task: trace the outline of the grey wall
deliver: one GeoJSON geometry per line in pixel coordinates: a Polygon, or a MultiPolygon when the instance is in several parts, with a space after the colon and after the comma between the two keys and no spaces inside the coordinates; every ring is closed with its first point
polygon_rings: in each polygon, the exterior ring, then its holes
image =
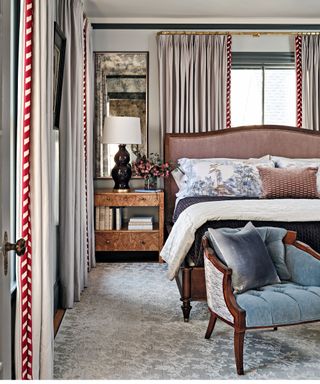
{"type": "MultiPolygon", "coordinates": [[[[149,51],[149,152],[162,152],[162,142],[159,124],[159,93],[156,37],[158,30],[94,30],[93,35],[93,43],[94,51],[149,51]]],[[[263,36],[259,37],[245,36],[233,36],[233,43],[232,47],[233,51],[254,51],[287,52],[293,50],[293,36],[263,36]]],[[[95,181],[95,187],[101,188],[106,187],[111,187],[114,182],[107,180],[95,181]]],[[[140,180],[132,180],[130,184],[134,187],[141,185],[140,180]]]]}
{"type": "MultiPolygon", "coordinates": [[[[157,63],[157,59],[156,30],[94,30],[93,41],[93,47],[94,51],[149,51],[149,57],[149,112],[148,116],[149,120],[149,153],[153,152],[160,153],[160,147],[159,114],[158,76],[157,63]]],[[[100,188],[113,186],[113,181],[105,180],[95,181],[95,186],[100,188]]],[[[142,186],[141,180],[136,180],[132,179],[130,183],[132,187],[138,187],[142,186]]]]}
{"type": "MultiPolygon", "coordinates": [[[[160,132],[159,115],[159,93],[158,76],[157,53],[157,47],[156,38],[158,30],[93,30],[93,51],[149,51],[149,152],[156,152],[161,153],[162,149],[162,140],[160,132]]],[[[253,51],[286,52],[293,51],[294,43],[293,37],[285,36],[262,36],[258,38],[249,36],[233,36],[233,43],[232,47],[233,51],[239,51],[248,52],[253,51]]],[[[114,184],[112,180],[95,180],[94,184],[96,188],[112,188],[114,184]]],[[[142,187],[143,183],[141,180],[131,179],[130,184],[132,188],[142,187]]],[[[153,214],[152,211],[139,210],[139,214],[153,214]]]]}

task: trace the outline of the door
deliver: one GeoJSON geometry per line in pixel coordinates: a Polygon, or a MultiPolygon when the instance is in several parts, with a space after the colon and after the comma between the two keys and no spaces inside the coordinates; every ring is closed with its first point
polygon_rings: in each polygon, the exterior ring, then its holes
{"type": "Polygon", "coordinates": [[[8,268],[6,268],[4,244],[4,233],[7,232],[8,236],[8,241],[14,242],[15,238],[15,192],[14,171],[15,167],[14,122],[14,105],[13,101],[14,93],[13,60],[14,60],[12,40],[13,35],[11,27],[15,1],[0,0],[0,84],[1,88],[0,105],[0,178],[1,182],[0,191],[0,294],[0,379],[10,379],[12,375],[12,341],[11,294],[14,289],[13,273],[15,258],[15,253],[11,251],[7,253],[8,257],[8,268]]]}

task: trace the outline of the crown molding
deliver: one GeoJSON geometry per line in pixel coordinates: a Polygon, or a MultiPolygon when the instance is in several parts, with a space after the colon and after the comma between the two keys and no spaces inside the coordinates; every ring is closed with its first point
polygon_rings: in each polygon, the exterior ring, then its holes
{"type": "Polygon", "coordinates": [[[245,29],[250,30],[260,29],[267,30],[304,30],[308,31],[313,30],[320,30],[320,18],[247,18],[185,18],[181,19],[173,18],[89,18],[95,29],[161,29],[165,28],[170,29],[215,29],[219,30],[236,29],[241,30],[245,29]]]}

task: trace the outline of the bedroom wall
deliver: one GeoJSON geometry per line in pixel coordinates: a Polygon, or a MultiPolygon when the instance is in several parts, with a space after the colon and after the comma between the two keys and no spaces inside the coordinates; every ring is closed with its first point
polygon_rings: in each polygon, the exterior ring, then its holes
{"type": "MultiPolygon", "coordinates": [[[[93,45],[94,51],[149,51],[149,152],[161,152],[161,136],[159,126],[159,96],[158,79],[157,50],[156,35],[159,30],[94,30],[93,35],[93,45]]],[[[284,52],[293,51],[293,36],[263,36],[259,37],[243,36],[233,36],[233,51],[255,51],[284,52]]],[[[114,182],[107,180],[95,181],[95,186],[99,188],[108,187],[112,186],[114,182]]],[[[132,180],[131,184],[135,187],[140,185],[140,181],[132,180]]]]}

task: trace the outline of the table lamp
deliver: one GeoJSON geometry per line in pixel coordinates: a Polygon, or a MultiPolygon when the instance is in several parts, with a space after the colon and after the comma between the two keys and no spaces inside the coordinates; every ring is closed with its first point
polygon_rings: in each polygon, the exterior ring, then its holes
{"type": "Polygon", "coordinates": [[[115,165],[112,170],[111,175],[115,183],[114,188],[114,192],[130,192],[129,183],[132,173],[130,163],[129,165],[130,155],[126,148],[126,144],[141,144],[141,139],[140,118],[134,117],[129,117],[109,116],[105,118],[103,133],[103,138],[102,142],[106,144],[119,144],[119,151],[114,155],[115,165]]]}

